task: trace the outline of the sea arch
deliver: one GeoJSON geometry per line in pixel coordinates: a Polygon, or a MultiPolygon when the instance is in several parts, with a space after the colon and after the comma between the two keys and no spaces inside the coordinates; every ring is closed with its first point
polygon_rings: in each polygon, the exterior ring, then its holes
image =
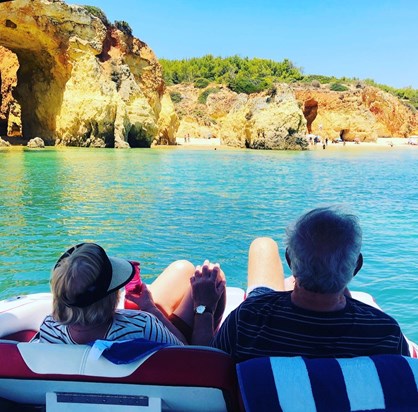
{"type": "Polygon", "coordinates": [[[304,101],[303,109],[303,113],[307,123],[308,134],[312,132],[312,124],[316,118],[317,117],[318,109],[318,101],[313,98],[311,98],[304,101]]]}
{"type": "Polygon", "coordinates": [[[65,86],[71,74],[71,67],[66,57],[66,52],[68,45],[64,36],[59,35],[59,25],[53,26],[39,12],[39,16],[24,9],[30,7],[26,0],[16,0],[14,1],[0,4],[0,45],[11,51],[17,56],[19,67],[16,74],[17,78],[17,83],[12,91],[13,97],[21,107],[22,134],[27,139],[40,136],[48,143],[53,143],[56,127],[56,119],[61,108],[65,86]]]}

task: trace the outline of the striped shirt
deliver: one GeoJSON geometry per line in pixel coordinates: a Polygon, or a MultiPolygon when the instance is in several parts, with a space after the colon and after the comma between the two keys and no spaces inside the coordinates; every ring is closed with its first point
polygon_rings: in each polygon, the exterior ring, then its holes
{"type": "MultiPolygon", "coordinates": [[[[168,330],[165,325],[153,315],[146,312],[134,310],[116,310],[112,323],[109,327],[103,339],[114,341],[141,338],[160,343],[167,343],[175,345],[183,345],[183,343],[168,330]]],[[[60,324],[50,315],[44,319],[42,324],[36,341],[46,343],[57,343],[78,344],[72,338],[67,325],[60,324]]]]}
{"type": "Polygon", "coordinates": [[[228,316],[212,342],[212,346],[231,354],[234,359],[239,362],[255,357],[274,356],[335,357],[347,358],[377,354],[400,354],[409,356],[408,345],[397,322],[393,318],[381,311],[357,300],[347,297],[345,309],[331,312],[315,312],[295,306],[291,301],[291,292],[278,292],[273,291],[258,295],[250,296],[228,316]]]}

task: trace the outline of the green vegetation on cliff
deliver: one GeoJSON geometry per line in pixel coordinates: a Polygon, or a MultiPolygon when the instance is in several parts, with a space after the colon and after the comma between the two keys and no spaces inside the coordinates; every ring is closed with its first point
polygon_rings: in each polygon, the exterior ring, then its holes
{"type": "Polygon", "coordinates": [[[224,58],[207,55],[200,58],[195,58],[184,60],[173,60],[159,59],[164,71],[164,77],[166,84],[170,85],[188,82],[197,83],[197,88],[205,84],[204,79],[210,82],[219,83],[227,85],[230,89],[239,93],[252,93],[261,91],[270,88],[274,82],[287,82],[301,80],[303,77],[300,70],[294,66],[292,62],[286,59],[282,62],[276,62],[272,60],[254,58],[252,59],[235,56],[224,58]]]}
{"type": "Polygon", "coordinates": [[[376,83],[373,79],[365,79],[365,83],[372,86],[377,87],[383,90],[396,96],[400,99],[405,103],[410,105],[414,109],[418,109],[418,90],[411,87],[409,87],[398,89],[389,86],[376,83]]]}
{"type": "MultiPolygon", "coordinates": [[[[98,7],[94,6],[87,5],[83,5],[84,9],[86,9],[89,13],[98,18],[99,18],[106,27],[110,27],[112,25],[111,24],[103,10],[98,7]]],[[[115,27],[124,33],[129,36],[133,36],[132,30],[129,24],[125,21],[115,21],[114,24],[115,27]]]]}
{"type": "Polygon", "coordinates": [[[105,13],[98,7],[86,5],[82,6],[91,14],[96,17],[99,18],[106,27],[109,27],[111,23],[109,21],[105,13]]]}
{"type": "Polygon", "coordinates": [[[372,79],[367,79],[362,82],[357,78],[353,78],[318,75],[306,75],[289,60],[285,59],[281,62],[257,58],[252,59],[235,56],[223,58],[208,55],[198,58],[175,60],[159,59],[163,68],[166,85],[185,83],[194,83],[197,88],[205,88],[211,83],[218,83],[227,85],[230,89],[238,93],[254,93],[269,89],[275,83],[292,83],[296,82],[309,83],[315,87],[325,84],[330,85],[330,89],[336,91],[343,91],[348,90],[348,86],[360,87],[364,84],[372,85],[392,94],[399,98],[413,109],[418,109],[418,90],[410,87],[399,89],[376,83],[372,79]]]}

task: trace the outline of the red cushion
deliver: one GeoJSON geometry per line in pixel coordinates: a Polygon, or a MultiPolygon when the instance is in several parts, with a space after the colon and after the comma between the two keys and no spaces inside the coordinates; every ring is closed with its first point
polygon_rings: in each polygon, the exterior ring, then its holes
{"type": "Polygon", "coordinates": [[[33,330],[22,330],[2,337],[2,339],[9,340],[13,340],[21,342],[28,342],[34,337],[37,332],[33,330]]]}

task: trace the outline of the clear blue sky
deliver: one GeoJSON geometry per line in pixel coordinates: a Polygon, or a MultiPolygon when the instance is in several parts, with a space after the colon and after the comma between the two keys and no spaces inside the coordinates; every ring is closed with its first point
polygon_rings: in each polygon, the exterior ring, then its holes
{"type": "Polygon", "coordinates": [[[278,61],[288,58],[306,74],[316,74],[355,77],[362,79],[371,78],[377,82],[399,88],[409,86],[418,89],[418,0],[265,0],[88,0],[84,2],[67,0],[71,4],[86,4],[99,7],[104,11],[110,21],[126,20],[133,30],[134,35],[149,45],[159,58],[177,59],[199,57],[208,54],[225,57],[234,55],[272,59],[278,61]]]}

